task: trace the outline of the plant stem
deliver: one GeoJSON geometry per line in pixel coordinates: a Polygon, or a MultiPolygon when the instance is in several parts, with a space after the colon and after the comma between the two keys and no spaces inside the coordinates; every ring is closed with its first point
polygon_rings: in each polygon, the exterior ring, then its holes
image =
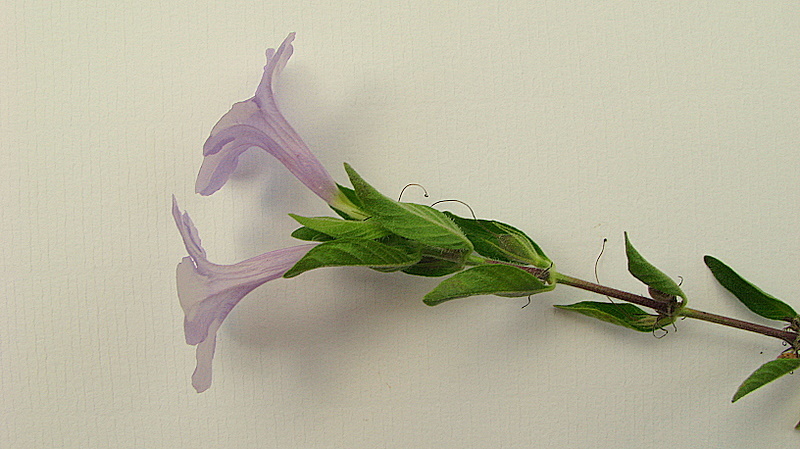
{"type": "Polygon", "coordinates": [[[554,276],[556,282],[618,299],[650,308],[662,314],[668,314],[670,305],[669,303],[642,296],[587,281],[558,273],[554,276]]]}
{"type": "Polygon", "coordinates": [[[701,311],[689,308],[684,308],[679,311],[679,315],[682,316],[719,324],[765,335],[780,339],[795,347],[798,338],[798,334],[794,332],[761,325],[732,318],[701,311]]]}
{"type": "MultiPolygon", "coordinates": [[[[553,273],[553,279],[558,283],[589,291],[650,308],[661,314],[668,315],[677,311],[677,315],[718,324],[768,336],[782,340],[794,347],[798,341],[798,333],[774,328],[732,318],[701,311],[685,307],[680,308],[673,312],[674,304],[669,302],[661,301],[594,283],[558,273],[553,273]]],[[[536,275],[546,274],[546,270],[532,270],[525,268],[536,275]]]]}

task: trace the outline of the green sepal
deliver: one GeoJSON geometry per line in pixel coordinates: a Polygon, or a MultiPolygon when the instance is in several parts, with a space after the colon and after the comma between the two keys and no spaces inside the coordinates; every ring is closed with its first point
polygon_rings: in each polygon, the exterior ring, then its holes
{"type": "Polygon", "coordinates": [[[362,208],[384,227],[393,233],[408,239],[417,241],[425,245],[435,247],[462,250],[470,253],[473,248],[471,242],[454,222],[441,212],[428,206],[411,203],[403,203],[390,199],[379,192],[367,183],[346,163],[345,168],[356,193],[362,204],[362,208]]]}
{"type": "Polygon", "coordinates": [[[477,295],[495,295],[509,297],[520,297],[551,290],[555,287],[555,284],[547,285],[531,273],[516,267],[498,264],[492,264],[478,266],[462,271],[443,281],[433,290],[425,295],[423,303],[433,306],[449,300],[477,295]]]}
{"type": "Polygon", "coordinates": [[[764,364],[751,374],[740,386],[733,397],[731,402],[735,402],[749,393],[774,380],[799,368],[800,366],[800,359],[794,358],[780,358],[764,364]]]}
{"type": "Polygon", "coordinates": [[[320,232],[307,227],[301,227],[292,232],[291,237],[301,240],[308,241],[319,242],[323,242],[335,239],[329,235],[320,232]]]}
{"type": "Polygon", "coordinates": [[[673,296],[678,296],[686,300],[686,297],[678,285],[669,277],[657,268],[645,260],[630,242],[627,233],[625,233],[626,254],[628,261],[628,270],[634,277],[650,287],[660,292],[673,296]]]}
{"type": "Polygon", "coordinates": [[[489,258],[502,261],[527,264],[547,269],[553,266],[552,261],[547,257],[539,246],[522,231],[510,225],[493,220],[475,219],[464,218],[448,212],[443,213],[455,222],[472,243],[477,253],[489,258]]]}
{"type": "Polygon", "coordinates": [[[306,217],[293,214],[288,215],[305,227],[309,228],[335,238],[350,238],[372,240],[378,239],[390,235],[391,233],[374,220],[359,221],[351,220],[347,220],[331,217],[306,217]]]}
{"type": "Polygon", "coordinates": [[[337,187],[343,196],[344,206],[352,206],[349,213],[331,205],[328,206],[339,216],[346,220],[352,220],[361,221],[369,216],[363,211],[361,202],[353,190],[337,183],[337,187]]]}
{"type": "Polygon", "coordinates": [[[337,187],[348,200],[360,209],[363,209],[363,204],[356,194],[354,190],[345,186],[343,186],[337,183],[337,187]]]}
{"type": "Polygon", "coordinates": [[[465,264],[428,256],[423,256],[419,262],[412,266],[402,270],[405,274],[430,277],[440,277],[460,271],[464,266],[465,264]]]}
{"type": "Polygon", "coordinates": [[[372,240],[356,239],[338,239],[323,243],[313,248],[289,270],[282,277],[290,278],[315,268],[338,266],[364,266],[383,271],[397,271],[415,264],[422,258],[419,248],[411,245],[390,245],[372,240]]]}
{"type": "Polygon", "coordinates": [[[675,321],[675,317],[660,316],[647,313],[638,307],[632,304],[618,304],[602,302],[585,301],[569,305],[556,305],[557,308],[572,311],[610,323],[628,328],[640,332],[651,332],[673,323],[675,321]]]}
{"type": "Polygon", "coordinates": [[[729,291],[749,309],[756,314],[765,318],[790,322],[790,323],[798,319],[798,315],[792,307],[762,290],[746,280],[725,264],[712,256],[706,255],[704,261],[718,282],[729,291]]]}

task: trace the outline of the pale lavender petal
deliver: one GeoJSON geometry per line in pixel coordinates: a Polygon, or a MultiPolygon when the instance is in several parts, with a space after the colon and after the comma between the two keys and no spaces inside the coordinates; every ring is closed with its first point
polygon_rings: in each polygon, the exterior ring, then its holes
{"type": "Polygon", "coordinates": [[[238,158],[243,152],[253,147],[260,147],[275,157],[282,163],[305,185],[328,203],[333,205],[341,200],[342,195],[335,182],[279,111],[273,94],[273,81],[293,52],[292,42],[295,34],[291,32],[277,50],[268,49],[263,75],[254,97],[248,100],[234,104],[230,111],[224,115],[212,130],[211,134],[204,145],[204,161],[197,178],[196,191],[203,195],[210,195],[223,186],[237,166],[238,158]]]}
{"type": "Polygon", "coordinates": [[[198,265],[194,263],[191,257],[184,258],[177,268],[177,282],[179,299],[185,314],[184,328],[187,343],[193,345],[205,340],[210,324],[215,320],[223,320],[237,303],[246,295],[254,289],[266,282],[279,278],[312,248],[316,244],[306,244],[269,252],[233,265],[217,265],[206,261],[208,269],[201,273],[198,265]]]}
{"type": "Polygon", "coordinates": [[[184,328],[186,342],[191,345],[198,345],[197,352],[198,363],[192,383],[199,392],[207,389],[211,378],[211,360],[213,356],[216,338],[216,331],[234,307],[242,298],[254,289],[268,281],[279,278],[308,252],[315,244],[302,245],[269,252],[232,265],[219,265],[209,262],[201,245],[199,236],[188,214],[181,212],[173,196],[173,216],[182,237],[189,256],[182,259],[176,270],[177,287],[180,303],[185,315],[184,328]]]}
{"type": "Polygon", "coordinates": [[[212,379],[212,365],[216,344],[216,333],[221,324],[221,321],[215,321],[209,329],[210,337],[197,345],[196,354],[196,367],[192,375],[192,385],[199,394],[210,388],[212,379]]]}
{"type": "Polygon", "coordinates": [[[188,214],[181,214],[174,194],[172,197],[172,214],[180,233],[187,251],[194,262],[200,270],[204,270],[209,264],[206,258],[205,250],[202,248],[201,241],[197,232],[196,228],[188,214]]]}

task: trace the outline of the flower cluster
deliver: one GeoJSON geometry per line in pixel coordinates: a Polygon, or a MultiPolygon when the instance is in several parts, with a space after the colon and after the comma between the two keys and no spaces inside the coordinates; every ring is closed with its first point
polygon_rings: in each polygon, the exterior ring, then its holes
{"type": "Polygon", "coordinates": [[[304,184],[330,205],[343,218],[290,216],[303,225],[291,235],[311,243],[270,252],[230,266],[209,263],[191,219],[173,201],[173,215],[189,255],[177,267],[178,294],[185,316],[185,336],[188,344],[197,346],[197,366],[192,379],[195,388],[199,393],[209,388],[217,331],[234,306],[248,293],[264,283],[279,277],[292,277],[312,269],[337,266],[363,266],[383,272],[401,271],[415,276],[438,277],[451,275],[425,296],[424,304],[435,305],[454,299],[487,294],[514,297],[552,290],[553,264],[533,240],[516,228],[501,222],[460,217],[425,205],[396,201],[382,194],[368,183],[349,164],[344,166],[353,189],[337,185],[278,109],[273,91],[273,81],[292,53],[293,33],[275,50],[268,50],[264,73],[254,96],[233,106],[218,122],[204,146],[204,160],[197,179],[196,192],[207,196],[221,188],[235,169],[240,155],[251,148],[261,148],[276,158],[304,184]]]}
{"type": "MultiPolygon", "coordinates": [[[[233,105],[214,127],[203,148],[204,159],[196,181],[196,192],[202,195],[210,195],[222,187],[236,168],[239,156],[250,148],[261,148],[276,158],[304,184],[336,210],[354,217],[364,217],[363,213],[345,196],[336,183],[279,111],[273,90],[273,82],[292,54],[294,33],[290,33],[277,49],[268,49],[262,78],[253,97],[233,105]]],[[[181,306],[185,314],[184,329],[187,344],[196,346],[197,365],[192,378],[192,384],[198,393],[210,388],[217,330],[235,305],[247,294],[264,283],[280,277],[304,256],[315,244],[308,244],[272,251],[232,265],[218,265],[208,261],[197,231],[187,213],[181,213],[173,196],[173,215],[188,254],[177,266],[177,288],[181,306]]]]}

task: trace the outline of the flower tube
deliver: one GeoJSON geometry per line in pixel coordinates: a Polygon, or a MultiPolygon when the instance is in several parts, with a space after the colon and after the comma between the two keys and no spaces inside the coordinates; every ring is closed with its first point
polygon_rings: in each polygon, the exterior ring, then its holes
{"type": "Polygon", "coordinates": [[[315,244],[301,245],[269,252],[232,265],[218,265],[208,261],[197,231],[188,214],[179,210],[176,200],[173,195],[173,216],[189,255],[178,264],[176,273],[178,294],[181,306],[185,314],[184,329],[187,344],[197,346],[196,353],[197,365],[192,377],[192,384],[198,393],[205,391],[210,387],[212,376],[212,362],[215,350],[217,330],[233,308],[245,295],[266,282],[279,278],[308,252],[315,244]]]}
{"type": "Polygon", "coordinates": [[[222,187],[236,168],[239,156],[250,148],[257,147],[263,149],[276,158],[299,180],[332,207],[355,218],[365,218],[364,214],[346,198],[332,178],[278,109],[273,90],[273,82],[292,54],[294,33],[290,33],[277,50],[268,49],[266,53],[267,60],[260,83],[252,98],[235,104],[215,125],[204,145],[204,160],[196,180],[196,192],[202,195],[210,195],[222,187]]]}

